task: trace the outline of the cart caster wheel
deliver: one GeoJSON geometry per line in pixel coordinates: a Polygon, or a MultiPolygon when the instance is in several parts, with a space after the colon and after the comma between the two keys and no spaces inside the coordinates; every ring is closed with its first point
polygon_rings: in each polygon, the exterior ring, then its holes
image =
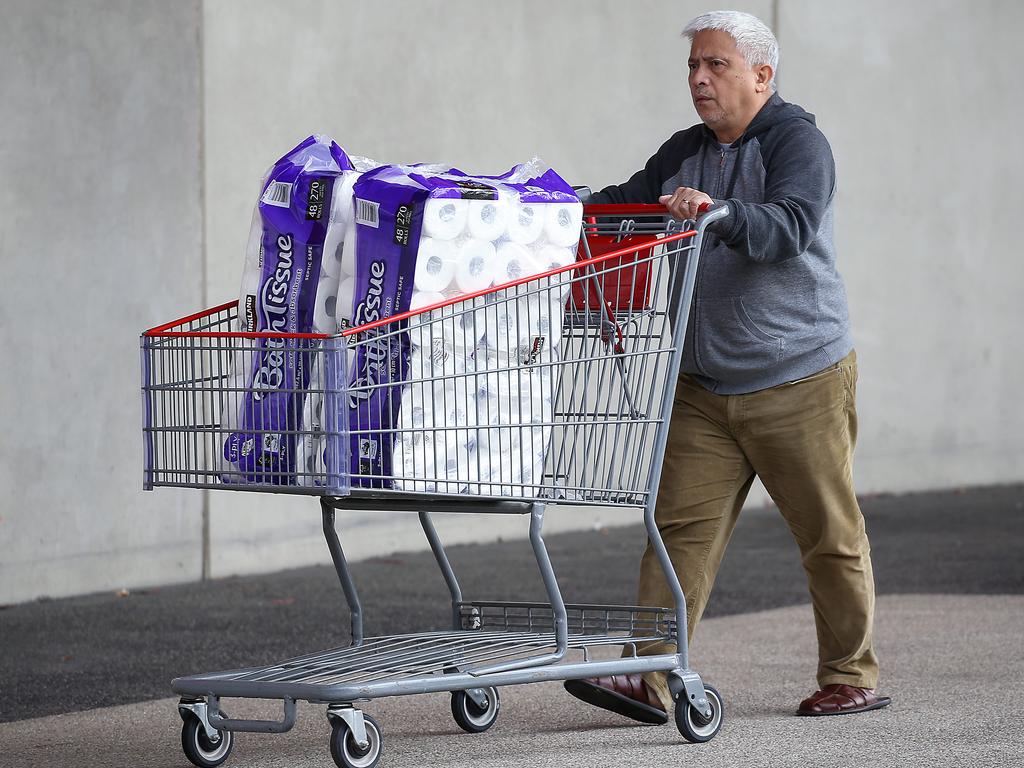
{"type": "Polygon", "coordinates": [[[456,723],[464,730],[470,733],[480,733],[489,729],[496,721],[500,708],[500,699],[497,688],[493,687],[482,688],[486,701],[484,707],[480,707],[465,691],[456,691],[452,693],[451,702],[451,710],[456,723]]]}
{"type": "Polygon", "coordinates": [[[372,768],[377,765],[381,755],[382,741],[379,726],[372,717],[364,713],[363,718],[367,739],[369,743],[365,749],[360,749],[356,743],[348,724],[340,718],[333,721],[330,743],[330,749],[332,757],[338,768],[372,768]]]}
{"type": "Polygon", "coordinates": [[[198,768],[215,768],[223,763],[230,754],[233,744],[233,733],[229,731],[218,731],[215,740],[209,737],[201,721],[194,715],[190,714],[184,717],[181,738],[183,751],[186,757],[198,768]]]}
{"type": "Polygon", "coordinates": [[[680,733],[686,741],[693,743],[703,743],[709,741],[717,734],[721,727],[724,719],[724,708],[721,697],[717,690],[712,686],[705,684],[704,689],[712,709],[711,718],[707,719],[691,705],[685,701],[685,696],[681,697],[674,709],[674,714],[677,727],[680,733]]]}

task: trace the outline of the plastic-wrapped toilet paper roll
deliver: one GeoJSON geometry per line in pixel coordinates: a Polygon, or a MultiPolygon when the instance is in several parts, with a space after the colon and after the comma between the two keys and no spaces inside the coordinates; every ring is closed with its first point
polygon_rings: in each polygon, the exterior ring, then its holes
{"type": "Polygon", "coordinates": [[[354,221],[350,221],[345,225],[339,260],[340,262],[340,274],[343,276],[355,276],[356,272],[356,260],[357,246],[356,242],[357,234],[357,227],[354,221]]]}
{"type": "Polygon", "coordinates": [[[222,404],[223,413],[237,415],[240,409],[250,395],[247,391],[250,387],[252,372],[248,364],[244,369],[240,367],[228,379],[224,384],[222,404]]]}
{"type": "Polygon", "coordinates": [[[415,384],[406,387],[402,395],[399,415],[400,429],[424,430],[427,422],[427,409],[432,407],[432,386],[415,384]]]}
{"type": "Polygon", "coordinates": [[[485,478],[488,484],[482,492],[488,495],[513,496],[521,496],[523,491],[514,485],[521,481],[522,473],[522,464],[521,457],[517,445],[497,450],[492,446],[485,462],[491,470],[485,478]]]}
{"type": "Polygon", "coordinates": [[[525,426],[543,425],[551,421],[553,410],[548,394],[539,387],[532,388],[524,387],[518,395],[509,397],[497,397],[498,423],[518,428],[525,426]]]}
{"type": "Polygon", "coordinates": [[[320,280],[317,287],[316,302],[314,306],[314,312],[313,323],[315,332],[329,334],[334,334],[338,332],[336,316],[339,284],[337,278],[326,276],[320,280]]]}
{"type": "Polygon", "coordinates": [[[575,262],[577,249],[573,246],[559,246],[551,244],[545,244],[535,252],[534,257],[542,266],[544,271],[572,265],[575,262]]]}
{"type": "Polygon", "coordinates": [[[496,257],[493,283],[498,285],[529,277],[542,271],[541,267],[529,249],[520,243],[507,241],[500,244],[496,249],[496,257]]]}
{"type": "Polygon", "coordinates": [[[355,278],[351,277],[342,277],[339,283],[337,297],[335,318],[339,329],[343,329],[352,325],[354,309],[355,278]]]}
{"type": "Polygon", "coordinates": [[[579,241],[581,232],[582,218],[582,205],[578,203],[558,203],[544,205],[545,221],[544,229],[548,240],[556,246],[570,246],[579,241]]]}
{"type": "Polygon", "coordinates": [[[518,310],[520,319],[525,320],[528,330],[526,335],[531,342],[534,337],[544,337],[547,348],[560,342],[564,309],[560,303],[554,303],[549,300],[548,292],[543,292],[531,294],[518,300],[518,310]]]}
{"type": "MultiPolygon", "coordinates": [[[[434,320],[441,310],[435,310],[410,317],[408,321],[408,330],[410,338],[410,342],[414,348],[421,347],[430,347],[435,326],[434,320]]],[[[438,292],[424,291],[415,291],[410,302],[410,311],[415,311],[427,306],[444,301],[446,296],[438,292]]]]}
{"type": "MultiPolygon", "coordinates": [[[[303,416],[296,439],[295,469],[297,474],[296,478],[299,485],[311,487],[324,472],[322,460],[324,441],[322,426],[322,411],[323,397],[319,391],[310,391],[304,399],[303,416]]],[[[321,386],[314,371],[314,378],[310,383],[310,390],[318,390],[321,386]]]]}
{"type": "Polygon", "coordinates": [[[440,338],[456,353],[467,359],[472,355],[483,336],[486,327],[483,313],[484,297],[476,297],[475,299],[449,305],[443,308],[439,313],[441,319],[435,326],[435,338],[440,338]]]}
{"type": "Polygon", "coordinates": [[[346,171],[336,181],[332,203],[331,218],[332,223],[336,221],[346,223],[353,222],[354,216],[353,202],[354,192],[354,185],[362,174],[356,171],[346,171]]]}
{"type": "Polygon", "coordinates": [[[457,248],[450,241],[429,237],[421,239],[417,254],[414,281],[414,286],[417,291],[430,292],[441,292],[448,288],[455,274],[456,268],[457,248]]]}
{"type": "MultiPolygon", "coordinates": [[[[495,303],[486,309],[486,323],[485,340],[489,348],[505,353],[516,349],[527,342],[529,335],[529,325],[527,315],[520,310],[522,303],[518,300],[510,300],[495,303]]],[[[499,357],[499,366],[506,367],[508,362],[499,357]]]]}
{"type": "Polygon", "coordinates": [[[476,352],[474,372],[470,383],[475,389],[476,396],[481,403],[490,398],[517,396],[520,390],[521,383],[527,375],[519,368],[520,362],[508,360],[508,356],[493,349],[489,345],[476,352]]]}
{"type": "Polygon", "coordinates": [[[393,471],[396,476],[395,485],[399,490],[426,492],[432,492],[436,489],[433,445],[431,440],[418,434],[410,435],[406,432],[395,443],[393,458],[393,471]]]}
{"type": "MultiPolygon", "coordinates": [[[[575,263],[577,248],[573,246],[563,247],[550,244],[545,244],[534,253],[534,257],[541,266],[542,271],[562,268],[575,263]]],[[[551,298],[563,298],[571,288],[574,272],[567,269],[567,271],[545,278],[544,284],[549,287],[558,289],[560,294],[551,298]]]]}
{"type": "Polygon", "coordinates": [[[460,493],[466,489],[471,479],[476,477],[475,473],[471,471],[469,451],[464,447],[459,446],[455,451],[448,450],[444,457],[445,461],[442,473],[441,457],[434,457],[439,477],[445,477],[448,482],[439,482],[438,491],[446,493],[460,493]]]}
{"type": "Polygon", "coordinates": [[[296,446],[295,463],[296,481],[299,486],[306,487],[314,487],[322,477],[325,472],[323,458],[324,438],[314,438],[308,435],[299,435],[296,446]]]}
{"type": "Polygon", "coordinates": [[[465,229],[469,212],[469,201],[460,199],[429,198],[426,202],[423,213],[422,228],[423,233],[430,237],[440,240],[452,240],[461,234],[465,229]]]}
{"type": "Polygon", "coordinates": [[[341,261],[343,253],[343,245],[344,225],[339,224],[329,227],[322,252],[320,276],[329,275],[336,278],[341,276],[341,261]]]}
{"type": "Polygon", "coordinates": [[[546,220],[543,204],[520,204],[513,206],[508,216],[507,233],[509,240],[526,245],[536,241],[544,229],[546,220]]]}
{"type": "Polygon", "coordinates": [[[434,338],[429,346],[413,347],[408,372],[408,379],[420,381],[434,379],[444,376],[452,376],[465,373],[466,356],[458,355],[440,339],[434,338]]]}
{"type": "Polygon", "coordinates": [[[496,256],[496,252],[494,244],[488,241],[471,238],[461,244],[456,254],[454,283],[461,293],[473,293],[487,288],[492,283],[496,256]]]}
{"type": "Polygon", "coordinates": [[[471,237],[483,240],[496,241],[505,234],[509,205],[503,200],[483,201],[469,201],[468,214],[468,229],[471,237]]]}

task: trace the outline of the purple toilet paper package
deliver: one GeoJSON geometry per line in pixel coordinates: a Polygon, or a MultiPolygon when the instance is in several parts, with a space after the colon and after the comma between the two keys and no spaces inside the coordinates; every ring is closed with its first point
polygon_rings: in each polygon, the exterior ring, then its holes
{"type": "MultiPolygon", "coordinates": [[[[580,204],[569,184],[552,170],[537,160],[517,166],[501,176],[471,176],[459,170],[437,165],[385,165],[363,174],[354,185],[355,215],[358,236],[354,326],[359,326],[409,310],[414,289],[418,255],[425,222],[424,212],[430,207],[433,228],[446,228],[446,201],[515,200],[517,204],[580,204]]],[[[390,324],[361,333],[350,376],[348,425],[350,436],[352,485],[364,487],[392,487],[392,466],[402,391],[410,365],[410,340],[403,321],[400,328],[390,324]]],[[[455,208],[467,203],[457,202],[455,208]]]]}
{"type": "MultiPolygon", "coordinates": [[[[239,331],[257,332],[312,333],[314,308],[320,276],[322,253],[330,222],[336,180],[353,166],[343,149],[326,137],[310,136],[277,162],[264,180],[252,231],[239,311],[239,331]]],[[[251,390],[233,394],[223,416],[228,433],[223,446],[224,482],[285,485],[294,483],[295,430],[299,429],[312,358],[300,349],[317,346],[318,340],[284,339],[256,339],[251,353],[238,357],[232,388],[251,390]]]]}

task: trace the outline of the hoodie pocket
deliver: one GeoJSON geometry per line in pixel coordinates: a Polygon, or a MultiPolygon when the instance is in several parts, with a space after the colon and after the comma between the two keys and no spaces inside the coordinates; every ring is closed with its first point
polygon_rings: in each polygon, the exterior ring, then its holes
{"type": "Polygon", "coordinates": [[[783,356],[784,340],[767,332],[754,320],[740,297],[714,299],[701,299],[697,308],[700,316],[697,342],[700,365],[709,376],[723,380],[727,380],[778,364],[783,356]]]}

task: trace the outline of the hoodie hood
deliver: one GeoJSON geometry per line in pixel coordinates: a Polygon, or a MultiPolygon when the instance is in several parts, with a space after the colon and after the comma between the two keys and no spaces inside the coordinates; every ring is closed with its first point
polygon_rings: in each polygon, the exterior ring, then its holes
{"type": "MultiPolygon", "coordinates": [[[[726,188],[725,199],[731,198],[735,190],[737,173],[742,166],[744,147],[750,140],[766,133],[780,124],[792,120],[803,120],[815,126],[815,116],[798,105],[785,102],[776,92],[769,98],[737,140],[732,143],[729,147],[738,147],[738,155],[726,188]]],[[[719,143],[713,131],[705,125],[705,145],[701,150],[705,152],[708,141],[713,142],[716,147],[719,143]]]]}
{"type": "MultiPolygon", "coordinates": [[[[785,102],[776,91],[759,111],[738,139],[729,146],[740,146],[754,137],[765,133],[781,123],[791,120],[804,120],[812,125],[816,125],[815,116],[798,105],[785,102]]],[[[718,144],[717,138],[712,130],[705,125],[705,137],[718,144]]]]}

